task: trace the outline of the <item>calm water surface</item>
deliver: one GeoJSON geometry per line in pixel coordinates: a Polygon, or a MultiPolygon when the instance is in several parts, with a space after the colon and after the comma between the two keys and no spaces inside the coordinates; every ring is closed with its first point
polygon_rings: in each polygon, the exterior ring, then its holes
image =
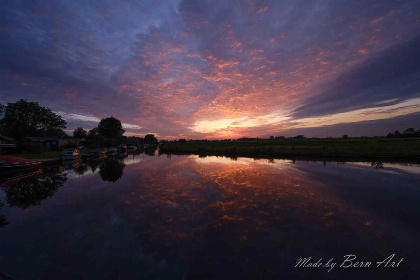
{"type": "Polygon", "coordinates": [[[420,165],[353,163],[331,163],[240,158],[236,160],[220,157],[178,156],[158,156],[136,155],[121,160],[108,160],[50,168],[25,179],[4,182],[0,192],[0,272],[18,279],[292,279],[301,278],[324,279],[350,279],[355,277],[385,279],[414,279],[420,272],[420,165]],[[398,268],[376,268],[375,263],[369,268],[338,268],[346,254],[355,254],[360,261],[380,261],[392,254],[403,261],[398,268]],[[309,268],[294,268],[299,257],[309,257],[325,262],[332,257],[338,264],[333,270],[309,268]]]}

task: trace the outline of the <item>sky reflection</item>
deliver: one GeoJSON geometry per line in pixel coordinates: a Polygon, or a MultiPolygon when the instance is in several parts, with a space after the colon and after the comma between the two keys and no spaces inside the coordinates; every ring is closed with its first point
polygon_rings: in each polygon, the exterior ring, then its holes
{"type": "MultiPolygon", "coordinates": [[[[333,257],[339,258],[350,252],[367,259],[376,259],[395,253],[404,257],[408,263],[393,276],[418,274],[414,265],[415,253],[419,249],[417,239],[420,229],[418,224],[420,195],[417,185],[419,178],[418,165],[410,166],[415,172],[408,172],[399,166],[385,164],[382,170],[367,164],[348,164],[275,160],[239,158],[234,160],[221,157],[175,156],[140,156],[140,160],[134,163],[132,159],[126,157],[122,176],[116,180],[110,180],[98,171],[93,175],[76,178],[67,174],[74,171],[64,170],[66,181],[51,194],[28,207],[28,203],[9,203],[13,190],[10,186],[1,188],[0,199],[4,205],[0,212],[7,220],[9,224],[0,229],[0,257],[1,271],[19,278],[35,279],[40,278],[48,279],[58,275],[65,279],[80,277],[137,279],[134,275],[157,279],[203,279],[240,277],[245,278],[307,277],[324,278],[326,274],[294,269],[294,263],[300,256],[333,257]]],[[[394,271],[365,271],[354,272],[358,276],[393,275],[394,271]]],[[[331,275],[342,278],[356,275],[338,270],[331,275]]]]}

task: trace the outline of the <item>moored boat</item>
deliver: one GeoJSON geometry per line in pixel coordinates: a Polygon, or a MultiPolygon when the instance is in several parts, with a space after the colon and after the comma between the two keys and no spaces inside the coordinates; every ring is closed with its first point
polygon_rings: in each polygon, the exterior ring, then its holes
{"type": "Polygon", "coordinates": [[[121,144],[120,146],[119,144],[118,151],[121,155],[122,154],[127,153],[127,146],[123,144],[121,144]]]}
{"type": "Polygon", "coordinates": [[[112,148],[107,151],[107,156],[116,156],[118,154],[118,150],[116,148],[112,148]]]}
{"type": "Polygon", "coordinates": [[[97,148],[93,150],[92,153],[95,157],[101,157],[106,156],[107,150],[104,148],[97,148]]]}
{"type": "Polygon", "coordinates": [[[129,146],[127,150],[129,152],[133,152],[137,150],[137,147],[135,146],[129,146]]]}
{"type": "Polygon", "coordinates": [[[11,171],[18,170],[35,167],[41,165],[41,161],[35,160],[26,159],[17,157],[5,156],[0,156],[0,171],[11,171]]]}
{"type": "Polygon", "coordinates": [[[60,154],[60,158],[63,160],[72,160],[79,159],[81,158],[81,154],[79,150],[77,149],[67,149],[60,154]]]}

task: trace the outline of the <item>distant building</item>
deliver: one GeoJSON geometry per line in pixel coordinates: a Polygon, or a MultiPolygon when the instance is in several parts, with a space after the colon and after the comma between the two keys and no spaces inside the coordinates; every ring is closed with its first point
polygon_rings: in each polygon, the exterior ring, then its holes
{"type": "Polygon", "coordinates": [[[13,139],[3,135],[0,135],[0,143],[12,143],[13,141],[13,139]]]}
{"type": "Polygon", "coordinates": [[[17,144],[13,143],[13,139],[3,135],[0,135],[0,154],[6,153],[10,151],[14,148],[17,146],[15,145],[17,144]]]}
{"type": "Polygon", "coordinates": [[[77,144],[79,146],[81,142],[85,141],[87,139],[83,138],[64,138],[60,139],[60,140],[67,143],[71,141],[75,141],[77,144]]]}
{"type": "Polygon", "coordinates": [[[67,142],[57,138],[37,137],[25,137],[24,140],[32,142],[37,142],[42,144],[45,152],[54,151],[56,151],[67,144],[67,142]]]}

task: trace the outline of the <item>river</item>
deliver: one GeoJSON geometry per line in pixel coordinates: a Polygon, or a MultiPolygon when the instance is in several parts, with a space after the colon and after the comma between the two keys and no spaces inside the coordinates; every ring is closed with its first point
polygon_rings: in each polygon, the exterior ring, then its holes
{"type": "Polygon", "coordinates": [[[300,278],[329,279],[388,277],[395,279],[410,278],[419,274],[420,230],[420,165],[383,163],[302,161],[215,157],[150,155],[141,154],[120,160],[108,160],[49,168],[22,179],[4,182],[0,190],[0,272],[16,279],[292,279],[300,278]],[[325,265],[331,259],[338,264],[330,271],[325,267],[308,267],[296,265],[299,259],[308,257],[325,265]],[[372,262],[372,266],[363,268],[341,267],[345,255],[355,255],[355,261],[372,262]],[[377,263],[392,255],[395,262],[402,259],[398,267],[377,267],[377,263]]]}

